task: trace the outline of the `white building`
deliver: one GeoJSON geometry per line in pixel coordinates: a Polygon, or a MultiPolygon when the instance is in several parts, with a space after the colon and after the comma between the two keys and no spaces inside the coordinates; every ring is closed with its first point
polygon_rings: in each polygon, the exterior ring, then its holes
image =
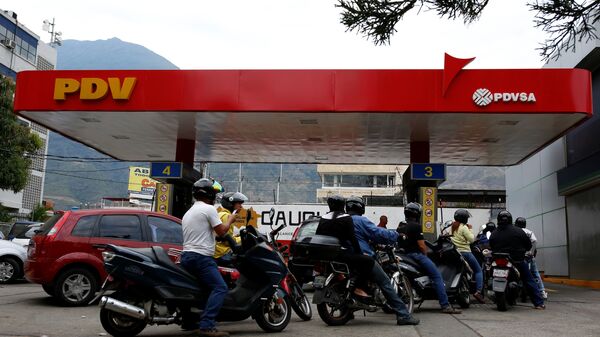
{"type": "MultiPolygon", "coordinates": [[[[57,50],[41,41],[40,37],[19,22],[16,13],[0,9],[0,75],[16,79],[17,72],[24,70],[51,70],[55,68],[57,54],[57,50]]],[[[28,183],[25,189],[18,193],[13,193],[12,191],[0,190],[0,203],[5,207],[10,208],[13,213],[18,213],[24,216],[30,213],[34,207],[42,202],[46,162],[44,155],[47,155],[48,139],[48,130],[35,123],[20,118],[23,124],[30,126],[32,132],[36,133],[43,141],[43,145],[32,163],[28,183]]]]}

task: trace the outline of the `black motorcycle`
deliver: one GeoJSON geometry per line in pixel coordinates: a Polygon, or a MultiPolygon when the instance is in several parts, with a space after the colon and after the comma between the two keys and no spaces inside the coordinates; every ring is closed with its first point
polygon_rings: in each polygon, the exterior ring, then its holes
{"type": "Polygon", "coordinates": [[[492,253],[493,261],[491,267],[493,299],[495,302],[499,311],[506,311],[508,307],[507,304],[515,305],[521,291],[522,286],[520,274],[518,270],[514,265],[508,253],[492,253]]]}
{"type": "MultiPolygon", "coordinates": [[[[313,301],[317,306],[317,310],[320,317],[325,323],[331,326],[343,325],[354,318],[353,312],[365,310],[373,313],[380,308],[392,309],[387,307],[386,300],[378,286],[373,282],[369,282],[367,289],[365,289],[372,299],[367,302],[357,300],[353,294],[356,277],[346,263],[338,262],[337,259],[344,251],[338,239],[334,237],[318,235],[304,237],[295,243],[294,256],[314,261],[314,272],[318,275],[314,278],[313,285],[315,289],[313,301]]],[[[408,281],[404,279],[398,265],[392,274],[396,276],[392,278],[393,285],[397,290],[399,295],[407,305],[408,309],[412,312],[412,294],[408,281]]],[[[386,268],[391,272],[393,266],[397,261],[392,249],[379,250],[376,259],[386,268]]]]}
{"type": "MultiPolygon", "coordinates": [[[[452,242],[450,235],[442,235],[433,243],[425,242],[432,252],[428,255],[436,265],[443,279],[450,302],[457,303],[462,308],[468,308],[470,305],[470,299],[471,281],[473,274],[471,268],[452,242]]],[[[400,266],[403,274],[407,276],[410,281],[414,294],[414,303],[419,306],[426,300],[437,300],[437,294],[433,283],[427,274],[421,267],[419,263],[399,249],[397,253],[400,259],[400,266]]]]}
{"type": "MultiPolygon", "coordinates": [[[[103,327],[108,333],[116,337],[137,335],[148,325],[158,325],[175,324],[187,326],[197,326],[202,302],[206,301],[207,291],[201,288],[195,277],[171,261],[166,252],[160,247],[133,249],[109,245],[103,255],[105,268],[109,275],[102,286],[100,305],[100,320],[103,327]],[[103,296],[108,290],[115,290],[110,296],[103,296]]],[[[282,258],[268,243],[261,239],[253,228],[240,231],[242,245],[233,249],[236,253],[235,268],[239,273],[235,288],[230,289],[217,318],[220,321],[240,321],[252,317],[265,332],[279,332],[285,329],[291,319],[291,307],[286,293],[279,287],[288,271],[282,258]]]]}

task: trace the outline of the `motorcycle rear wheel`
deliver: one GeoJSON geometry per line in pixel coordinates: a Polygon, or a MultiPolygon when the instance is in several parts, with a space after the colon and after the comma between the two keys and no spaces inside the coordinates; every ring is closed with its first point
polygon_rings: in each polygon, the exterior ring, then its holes
{"type": "Polygon", "coordinates": [[[506,293],[504,292],[495,292],[495,299],[498,311],[507,311],[507,302],[506,293]]]}
{"type": "MultiPolygon", "coordinates": [[[[141,320],[118,313],[104,308],[100,309],[100,321],[106,332],[115,337],[122,337],[135,336],[144,330],[147,324],[145,320],[141,320]]],[[[115,292],[111,297],[135,306],[142,306],[141,301],[137,301],[119,292],[115,292]]]]}
{"type": "Polygon", "coordinates": [[[470,304],[470,293],[469,282],[465,279],[467,278],[463,278],[459,287],[457,295],[456,300],[460,307],[464,309],[469,308],[470,304]]]}
{"type": "Polygon", "coordinates": [[[340,326],[344,325],[351,320],[353,316],[351,310],[347,306],[343,306],[339,308],[332,307],[330,303],[321,303],[317,305],[317,310],[320,317],[327,325],[332,326],[340,326]],[[334,314],[339,311],[339,314],[334,314]]]}

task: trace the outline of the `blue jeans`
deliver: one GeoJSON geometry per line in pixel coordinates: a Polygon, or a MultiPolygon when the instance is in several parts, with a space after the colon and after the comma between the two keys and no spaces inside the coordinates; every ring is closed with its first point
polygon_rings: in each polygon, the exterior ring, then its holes
{"type": "Polygon", "coordinates": [[[533,276],[529,268],[529,264],[524,261],[519,262],[515,262],[514,264],[517,268],[521,276],[521,279],[532,301],[535,306],[539,306],[544,304],[544,301],[539,290],[538,285],[533,276]]]}
{"type": "Polygon", "coordinates": [[[544,292],[545,288],[538,269],[537,266],[535,258],[532,257],[526,260],[528,262],[530,270],[532,274],[532,275],[538,284],[538,285],[540,292],[544,292]]]}
{"type": "Polygon", "coordinates": [[[461,252],[461,254],[467,262],[473,271],[476,283],[476,291],[480,292],[480,294],[483,290],[483,273],[480,265],[476,258],[472,252],[461,252]]]}
{"type": "Polygon", "coordinates": [[[205,256],[197,253],[189,252],[183,252],[180,260],[181,266],[185,268],[188,272],[196,277],[200,281],[200,285],[210,290],[209,296],[206,300],[206,305],[201,314],[200,321],[200,329],[211,329],[215,328],[215,320],[223,304],[228,288],[218,270],[217,264],[212,256],[205,256]]]}
{"type": "Polygon", "coordinates": [[[443,280],[439,271],[433,262],[425,255],[421,253],[408,253],[407,255],[412,258],[419,263],[419,264],[425,271],[430,278],[433,283],[435,291],[436,291],[439,303],[442,308],[445,308],[449,306],[448,296],[447,296],[443,280]]]}
{"type": "Polygon", "coordinates": [[[407,319],[411,317],[410,313],[408,311],[404,302],[400,298],[397,293],[392,286],[391,280],[387,275],[379,263],[375,263],[373,267],[372,274],[373,279],[378,285],[383,294],[387,301],[387,303],[396,313],[398,319],[407,319]]]}

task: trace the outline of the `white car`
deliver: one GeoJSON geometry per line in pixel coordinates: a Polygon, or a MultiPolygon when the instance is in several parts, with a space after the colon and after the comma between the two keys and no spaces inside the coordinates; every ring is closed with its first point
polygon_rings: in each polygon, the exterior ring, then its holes
{"type": "Polygon", "coordinates": [[[12,227],[6,239],[11,241],[22,246],[27,249],[31,238],[36,234],[35,231],[40,229],[40,227],[44,224],[40,222],[22,221],[17,221],[12,227]]]}
{"type": "Polygon", "coordinates": [[[20,245],[6,240],[0,240],[0,284],[4,284],[21,278],[23,277],[23,268],[27,255],[26,249],[20,245]]]}

